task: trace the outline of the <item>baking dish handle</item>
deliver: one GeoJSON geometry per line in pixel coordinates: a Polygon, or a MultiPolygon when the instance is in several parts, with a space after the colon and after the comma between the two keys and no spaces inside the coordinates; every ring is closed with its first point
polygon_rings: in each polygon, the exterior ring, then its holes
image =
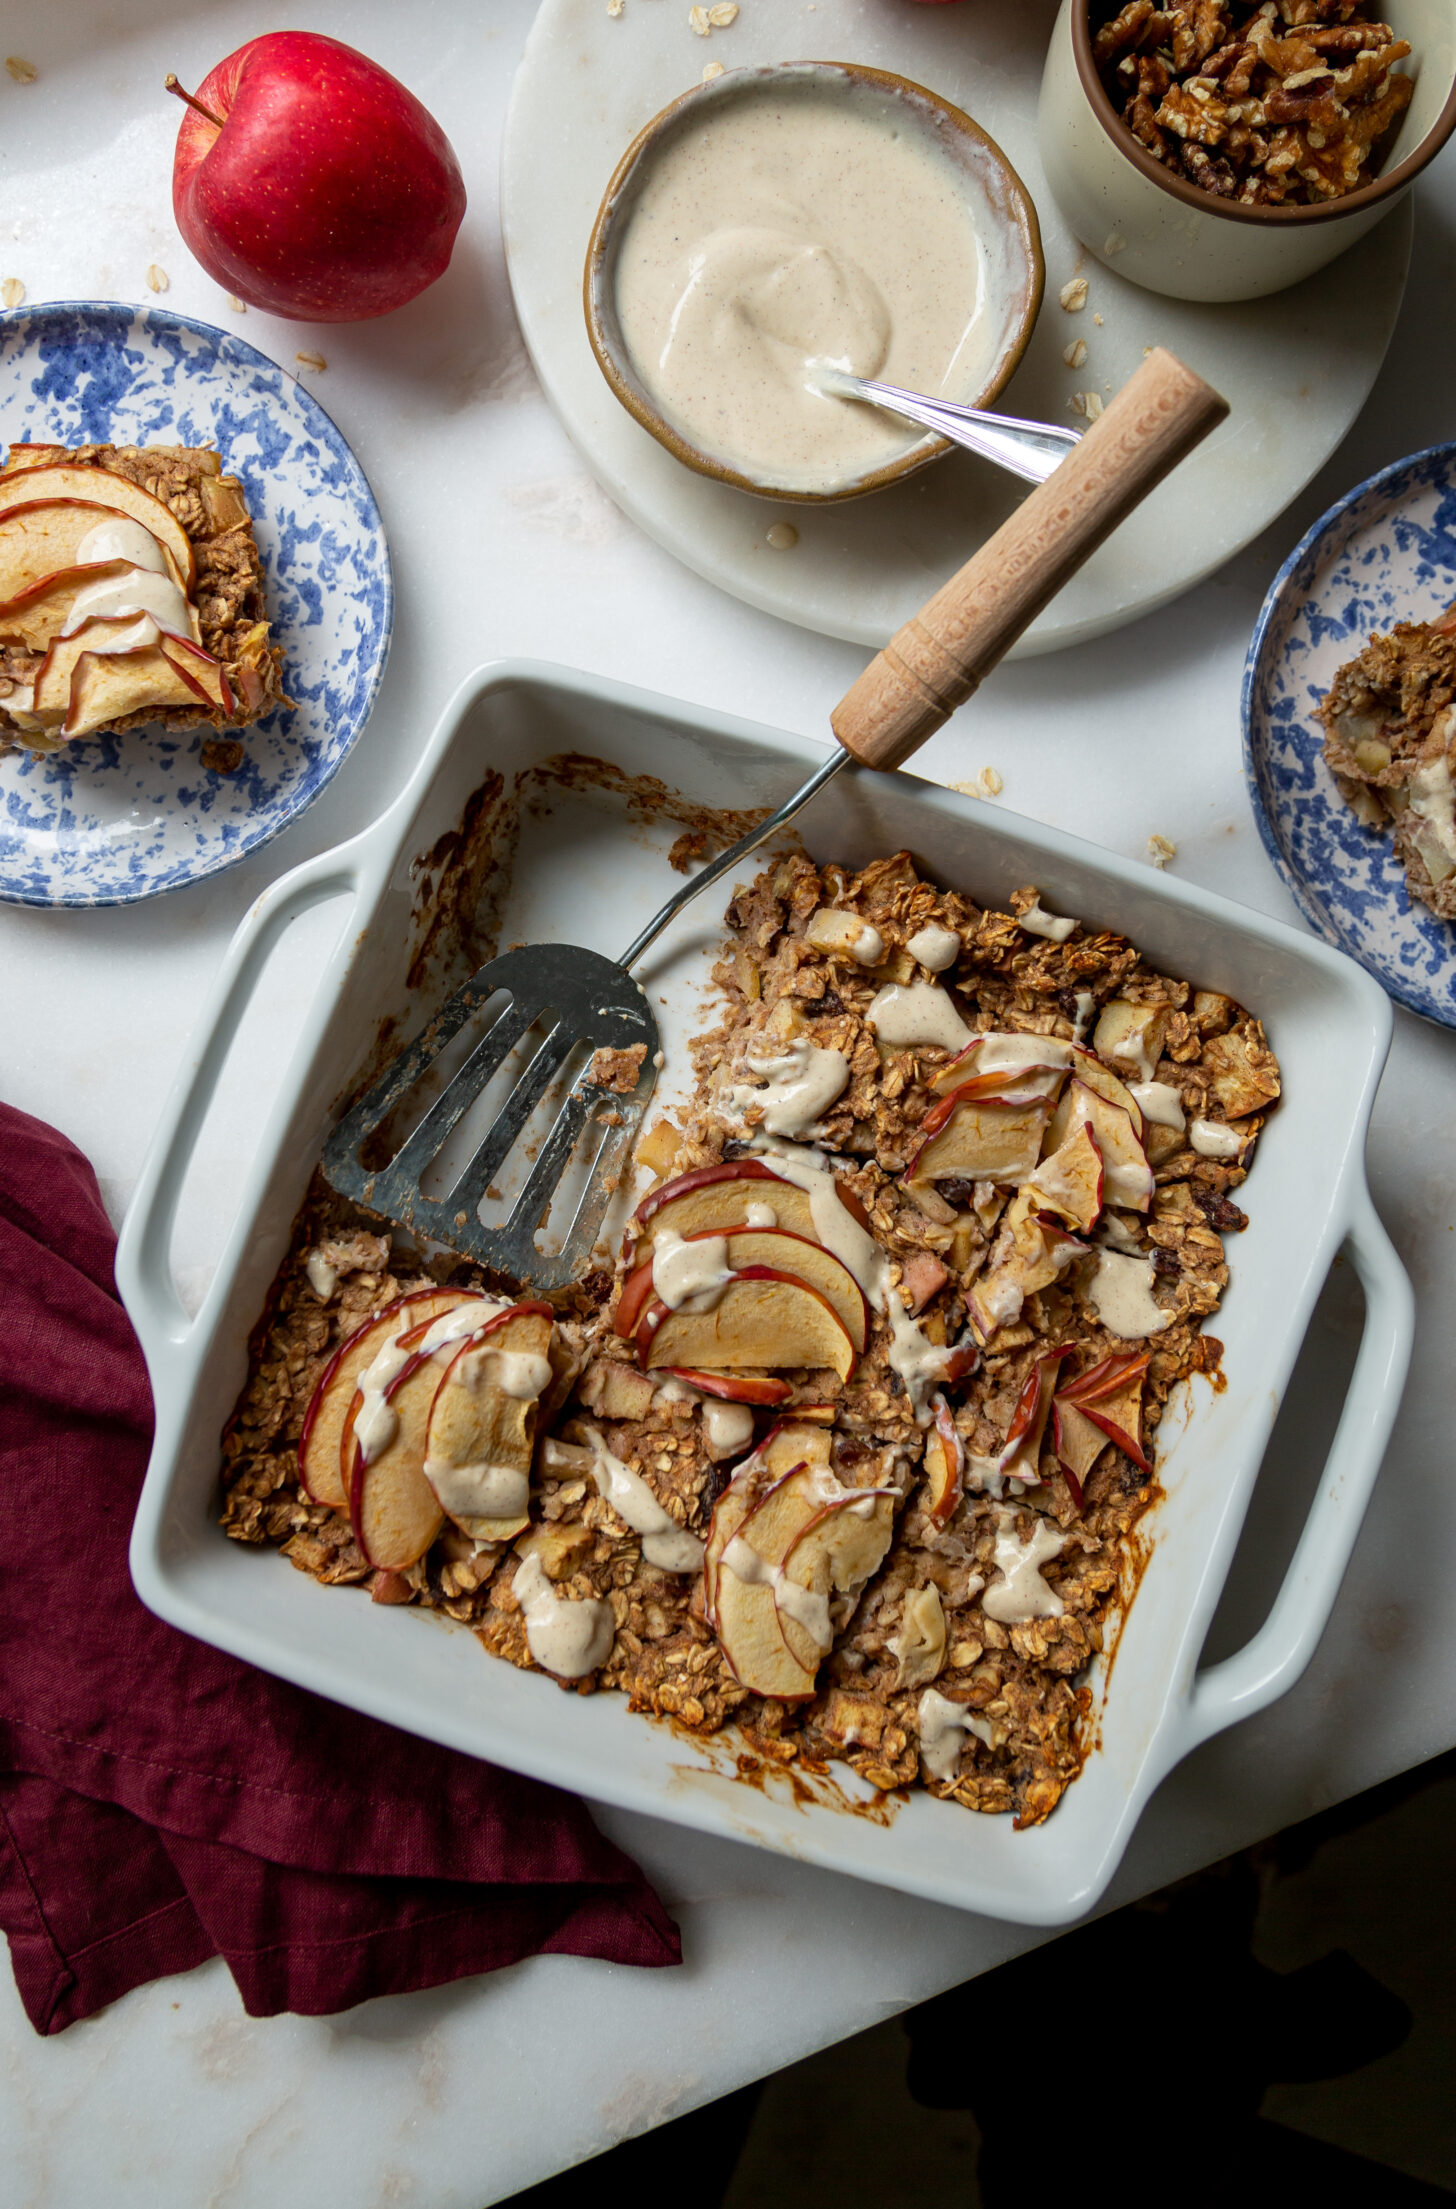
{"type": "Polygon", "coordinates": [[[232,1044],[275,948],[295,921],[320,902],[358,891],[358,871],[335,850],[299,867],[268,887],[239,925],[197,1027],[190,1065],[184,1061],[167,1099],[118,1238],[115,1278],[150,1363],[181,1347],[193,1325],[177,1293],[170,1257],[177,1209],[192,1158],[232,1044]]]}
{"type": "Polygon", "coordinates": [[[1316,1497],[1266,1623],[1242,1650],[1196,1674],[1166,1768],[1219,1731],[1259,1711],[1289,1689],[1307,1666],[1325,1629],[1350,1558],[1398,1410],[1411,1355],[1414,1327],[1414,1299],[1410,1282],[1362,1182],[1345,1244],[1360,1277],[1366,1305],[1361,1344],[1341,1416],[1316,1497]]]}

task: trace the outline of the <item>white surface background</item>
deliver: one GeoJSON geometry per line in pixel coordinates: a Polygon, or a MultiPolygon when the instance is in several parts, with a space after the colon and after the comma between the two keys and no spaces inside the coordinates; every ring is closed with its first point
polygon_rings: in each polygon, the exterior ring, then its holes
{"type": "MultiPolygon", "coordinates": [[[[369,472],[392,535],[400,608],[393,659],[372,725],[335,785],[306,818],[252,865],[147,908],[89,914],[0,909],[0,1090],[86,1148],[119,1215],[209,979],[249,901],[275,873],[366,823],[396,791],[446,697],[471,665],[500,653],[539,654],[815,734],[863,656],[730,602],[645,541],[601,495],[537,394],[511,319],[497,230],[496,176],[502,117],[533,0],[322,3],[276,19],[231,0],[56,0],[44,11],[3,2],[0,45],[42,71],[28,88],[0,76],[0,268],[37,298],[147,297],[147,264],[165,268],[178,309],[225,323],[225,300],[188,258],[172,226],[168,178],[176,114],[160,87],[166,68],[192,83],[238,43],[285,22],[346,35],[409,81],[443,122],[463,161],[472,205],[451,272],[425,299],[379,325],[319,330],[246,315],[242,334],[283,361],[316,346],[329,362],[315,386],[369,472]]],[[[646,1864],[683,1924],[687,1964],[648,1975],[553,1958],[443,1991],[376,2002],[335,2020],[246,2020],[221,1965],[145,1989],[52,2041],[35,2040],[0,1974],[0,2204],[249,2208],[302,2199],[319,2209],[472,2209],[999,1961],[1030,1936],[615,1813],[602,1822],[646,1864]]],[[[1295,918],[1262,854],[1241,782],[1236,698],[1245,642],[1270,575],[1313,517],[1376,466],[1455,433],[1444,310],[1456,273],[1456,159],[1449,153],[1419,190],[1415,263],[1404,317],[1368,409],[1314,486],[1237,562],[1165,614],[1074,653],[1003,669],[923,755],[921,771],[956,781],[992,763],[1005,779],[1001,803],[1139,857],[1154,832],[1177,843],[1176,870],[1273,914],[1295,918]]],[[[1394,1445],[1330,1631],[1302,1685],[1276,1709],[1211,1746],[1168,1781],[1143,1824],[1115,1893],[1130,1897],[1456,1742],[1456,1613],[1450,1604],[1449,1345],[1456,1328],[1451,1039],[1400,1014],[1371,1142],[1372,1185],[1421,1299],[1416,1367],[1394,1445]]],[[[1358,1300],[1337,1271],[1276,1434],[1221,1625],[1218,1654],[1258,1620],[1309,1494],[1358,1325],[1358,1300]]],[[[181,1231],[177,1258],[196,1285],[219,1244],[227,1204],[319,954],[304,927],[277,958],[272,1005],[231,1077],[181,1231]]],[[[703,64],[683,0],[633,0],[683,42],[685,83],[703,64]]]]}

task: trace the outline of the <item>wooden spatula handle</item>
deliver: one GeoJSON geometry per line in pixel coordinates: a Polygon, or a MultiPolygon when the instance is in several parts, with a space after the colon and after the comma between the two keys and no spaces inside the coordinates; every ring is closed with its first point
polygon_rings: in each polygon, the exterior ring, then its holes
{"type": "Polygon", "coordinates": [[[1228,412],[1227,402],[1165,349],[1155,349],[1056,470],[871,662],[832,713],[832,726],[842,745],[863,765],[890,770],[902,764],[974,690],[1052,597],[1127,515],[1228,412]]]}

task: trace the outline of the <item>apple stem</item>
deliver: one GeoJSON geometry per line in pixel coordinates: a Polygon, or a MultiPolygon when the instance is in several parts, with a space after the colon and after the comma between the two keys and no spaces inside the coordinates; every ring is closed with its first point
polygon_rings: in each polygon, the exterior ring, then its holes
{"type": "Polygon", "coordinates": [[[184,89],[174,73],[169,72],[164,79],[164,87],[189,105],[219,130],[224,127],[223,120],[206,107],[193,95],[184,89]]]}

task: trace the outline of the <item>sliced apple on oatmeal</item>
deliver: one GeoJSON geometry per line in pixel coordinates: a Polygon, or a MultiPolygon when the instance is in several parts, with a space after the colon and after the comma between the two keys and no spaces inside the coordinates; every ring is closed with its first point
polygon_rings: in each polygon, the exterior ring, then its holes
{"type": "Polygon", "coordinates": [[[795,1536],[786,1552],[777,1594],[782,1630],[792,1652],[807,1669],[816,1669],[833,1643],[835,1602],[850,1608],[886,1555],[894,1529],[895,1494],[888,1492],[873,1498],[851,1492],[824,1503],[795,1536]]]}
{"type": "Polygon", "coordinates": [[[1086,1416],[1100,1432],[1145,1472],[1153,1469],[1141,1446],[1143,1383],[1151,1358],[1151,1352],[1113,1353],[1060,1390],[1059,1401],[1073,1406],[1086,1416]]]}
{"type": "Polygon", "coordinates": [[[58,732],[67,739],[80,737],[134,714],[208,702],[200,684],[158,645],[143,645],[121,652],[83,650],[77,657],[71,678],[68,710],[58,732]]]}
{"type": "Polygon", "coordinates": [[[428,1417],[423,1465],[425,1477],[447,1517],[476,1542],[508,1541],[527,1527],[529,1482],[540,1399],[552,1380],[550,1352],[554,1321],[548,1304],[515,1305],[489,1321],[457,1349],[438,1381],[428,1417]]]}
{"type": "MultiPolygon", "coordinates": [[[[11,606],[61,573],[78,571],[87,582],[99,579],[106,562],[80,562],[78,556],[84,541],[102,524],[130,519],[116,506],[71,500],[17,505],[0,514],[0,598],[11,606]]],[[[185,579],[167,545],[160,546],[159,554],[171,579],[185,589],[185,579]]]]}
{"type": "Polygon", "coordinates": [[[163,501],[121,475],[80,465],[61,465],[26,470],[14,477],[0,474],[0,516],[47,502],[75,502],[92,509],[93,527],[101,509],[120,513],[140,523],[170,554],[189,593],[195,580],[195,558],[192,545],[182,524],[163,501]]]}
{"type": "Polygon", "coordinates": [[[1041,1160],[1026,1187],[1038,1208],[1054,1211],[1072,1227],[1090,1232],[1103,1206],[1104,1160],[1089,1123],[1084,1121],[1074,1124],[1059,1146],[1041,1160]]]}
{"type": "Polygon", "coordinates": [[[1079,1046],[1073,1053],[1072,1073],[1075,1079],[1081,1081],[1109,1104],[1124,1111],[1131,1121],[1135,1134],[1141,1139],[1144,1132],[1144,1115],[1127,1085],[1093,1053],[1079,1046]]]}
{"type": "Polygon", "coordinates": [[[1040,1457],[1054,1401],[1057,1379],[1064,1360],[1073,1353],[1071,1345],[1063,1345],[1033,1360],[1011,1421],[1000,1461],[1001,1476],[1029,1486],[1040,1483],[1040,1457]]]}
{"type": "Polygon", "coordinates": [[[941,1095],[974,1082],[985,1084],[981,1092],[1013,1094],[1019,1099],[1036,1097],[1055,1098],[1068,1070],[1071,1046],[1058,1038],[994,1031],[976,1036],[954,1059],[931,1075],[928,1086],[941,1095]]]}
{"type": "Polygon", "coordinates": [[[998,1328],[1016,1323],[1028,1295],[1051,1285],[1088,1248],[1081,1240],[1039,1216],[1030,1189],[1021,1189],[1008,1207],[986,1265],[967,1295],[967,1311],[974,1329],[983,1345],[998,1328]]]}
{"type": "Polygon", "coordinates": [[[795,1275],[765,1266],[750,1266],[733,1277],[710,1312],[673,1311],[655,1297],[647,1302],[634,1335],[639,1363],[645,1368],[688,1366],[708,1370],[746,1368],[828,1368],[847,1381],[857,1361],[853,1341],[831,1304],[815,1289],[795,1275]]]}
{"type": "Polygon", "coordinates": [[[952,1516],[961,1498],[965,1464],[965,1449],[945,1398],[937,1394],[933,1399],[934,1421],[927,1435],[923,1463],[925,1482],[924,1509],[936,1526],[944,1526],[952,1516]]]}
{"type": "Polygon", "coordinates": [[[1156,1184],[1140,1139],[1141,1113],[1136,1124],[1127,1110],[1115,1105],[1079,1077],[1075,1076],[1052,1118],[1047,1132],[1049,1150],[1058,1150],[1078,1123],[1087,1123],[1103,1163],[1102,1202],[1108,1205],[1147,1212],[1156,1184]]]}
{"type": "Polygon", "coordinates": [[[342,1511],[348,1507],[342,1471],[341,1445],[344,1429],[361,1377],[388,1342],[424,1321],[432,1321],[468,1299],[463,1291],[426,1289],[396,1300],[341,1343],[323,1370],[307,1408],[298,1445],[298,1467],[301,1486],[312,1502],[342,1511]]]}
{"type": "MultiPolygon", "coordinates": [[[[646,1243],[665,1230],[686,1237],[701,1233],[721,1233],[746,1225],[749,1204],[770,1207],[777,1227],[817,1241],[809,1195],[758,1159],[744,1158],[694,1169],[666,1183],[643,1199],[634,1216],[646,1243]]],[[[855,1193],[836,1182],[839,1199],[861,1227],[869,1224],[855,1193]]]]}
{"type": "Polygon", "coordinates": [[[68,566],[49,574],[0,605],[0,641],[21,645],[27,651],[45,653],[69,620],[77,590],[97,582],[121,582],[142,571],[119,559],[93,564],[68,566]]]}
{"type": "MultiPolygon", "coordinates": [[[[726,1265],[735,1276],[758,1269],[791,1277],[811,1287],[830,1305],[850,1338],[857,1356],[863,1353],[869,1329],[869,1305],[857,1281],[842,1262],[818,1242],[781,1228],[763,1229],[747,1228],[729,1232],[724,1238],[726,1265]]],[[[652,1262],[649,1258],[624,1285],[619,1312],[624,1308],[639,1317],[646,1311],[647,1298],[635,1284],[637,1274],[645,1272],[651,1282],[652,1262]]],[[[721,1239],[712,1231],[700,1231],[683,1239],[691,1244],[721,1239]]]]}
{"type": "Polygon", "coordinates": [[[451,1356],[455,1341],[431,1345],[429,1338],[441,1319],[453,1322],[460,1309],[479,1303],[484,1325],[497,1309],[488,1299],[460,1295],[458,1304],[436,1318],[422,1319],[393,1339],[401,1362],[381,1393],[388,1416],[387,1430],[378,1447],[368,1452],[361,1444],[359,1427],[366,1408],[363,1390],[357,1390],[346,1417],[340,1447],[351,1524],[357,1546],[371,1566],[404,1571],[424,1554],[445,1524],[445,1515],[424,1472],[430,1416],[441,1376],[440,1366],[451,1356]]]}
{"type": "Polygon", "coordinates": [[[933,1106],[921,1126],[921,1140],[906,1163],[905,1176],[921,1182],[953,1178],[971,1181],[1020,1181],[1036,1167],[1051,1107],[1043,1097],[1020,1103],[964,1091],[972,1085],[961,1085],[933,1106]]]}
{"type": "Polygon", "coordinates": [[[824,1509],[823,1473],[802,1465],[778,1480],[746,1516],[719,1560],[715,1584],[714,1622],[723,1651],[740,1684],[754,1692],[794,1699],[811,1692],[817,1667],[829,1642],[828,1605],[798,1585],[785,1587],[785,1560],[801,1534],[824,1509]]]}
{"type": "Polygon", "coordinates": [[[1171,1008],[1115,999],[1104,1005],[1091,1040],[1097,1056],[1136,1082],[1150,1082],[1161,1054],[1171,1008]]]}
{"type": "Polygon", "coordinates": [[[678,1368],[670,1370],[670,1377],[711,1397],[758,1407],[770,1407],[783,1404],[793,1392],[790,1384],[772,1375],[713,1372],[678,1368]]]}

